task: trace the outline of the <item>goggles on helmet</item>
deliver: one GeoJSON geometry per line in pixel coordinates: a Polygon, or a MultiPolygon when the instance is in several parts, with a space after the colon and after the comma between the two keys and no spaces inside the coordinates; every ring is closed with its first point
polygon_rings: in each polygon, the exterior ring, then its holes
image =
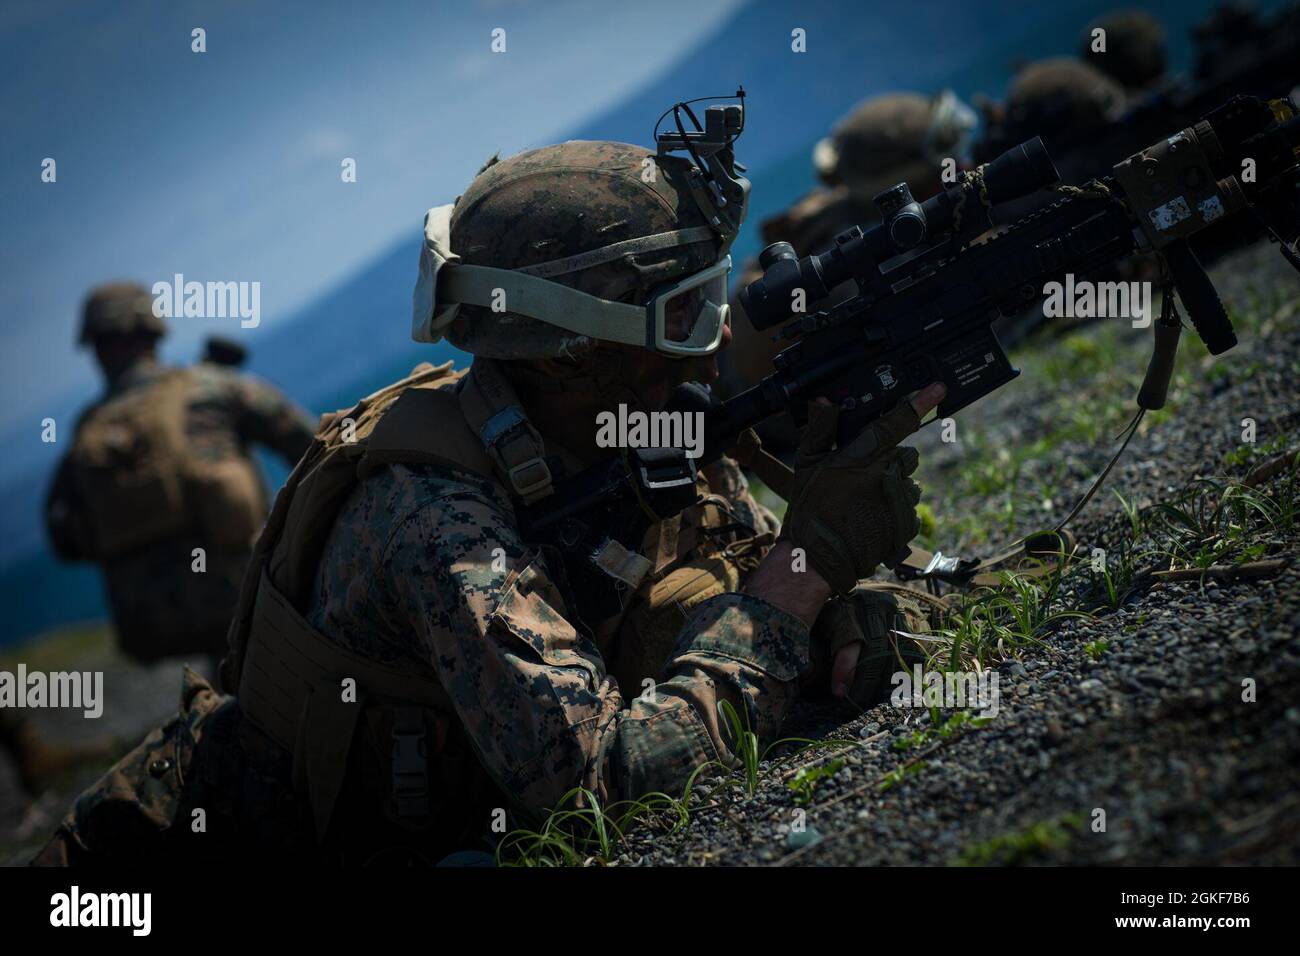
{"type": "Polygon", "coordinates": [[[660,133],[656,123],[657,165],[679,176],[708,224],[625,240],[594,250],[514,270],[460,263],[449,247],[450,206],[429,210],[413,313],[413,336],[418,341],[436,341],[454,318],[457,304],[468,304],[525,315],[584,337],[648,348],[671,358],[710,356],[720,346],[728,320],[727,281],[732,261],[727,253],[746,215],[750,185],[733,156],[732,143],[744,128],[744,89],[736,90],[740,105],[709,106],[702,128],[688,102],[675,104],[659,120],[672,113],[676,129],[660,133]],[[585,269],[622,257],[706,241],[716,242],[720,258],[711,266],[655,289],[641,306],[608,300],[551,281],[557,276],[585,269]],[[684,150],[690,157],[670,155],[684,150]],[[685,127],[683,113],[694,128],[685,127]]]}
{"type": "Polygon", "coordinates": [[[717,350],[729,318],[727,299],[728,276],[731,268],[731,259],[729,254],[709,268],[663,287],[651,295],[645,306],[647,335],[646,344],[661,354],[686,357],[708,355],[717,350]]]}
{"type": "Polygon", "coordinates": [[[523,271],[450,263],[438,275],[437,299],[441,303],[472,304],[522,314],[589,338],[648,348],[672,358],[709,356],[719,348],[729,316],[726,285],[732,262],[728,254],[708,268],[655,289],[642,306],[607,300],[523,271]]]}

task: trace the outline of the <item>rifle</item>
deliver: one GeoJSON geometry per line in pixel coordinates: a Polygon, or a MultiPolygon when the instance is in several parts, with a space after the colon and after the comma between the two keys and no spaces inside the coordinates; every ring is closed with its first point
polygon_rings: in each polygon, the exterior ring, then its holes
{"type": "MultiPolygon", "coordinates": [[[[1114,165],[1112,174],[1079,187],[1057,187],[1057,171],[1040,138],[1019,144],[921,204],[901,182],[876,198],[883,222],[866,231],[856,226],[840,234],[828,251],[799,258],[787,242],[772,243],[759,256],[765,274],[739,293],[750,320],[759,331],[782,325],[779,336],[792,343],[773,359],[774,370],[755,387],[720,402],[699,385],[679,388],[669,409],[705,413],[704,465],[716,460],[756,423],[786,411],[802,426],[810,399],[823,396],[841,405],[838,440],[843,445],[920,387],[941,380],[948,390],[933,420],[952,415],[1018,376],[990,325],[1044,296],[1046,283],[1089,272],[1138,252],[1156,252],[1167,276],[1163,315],[1154,325],[1155,347],[1121,451],[1135,432],[1143,411],[1163,407],[1182,326],[1170,292],[1175,289],[1198,335],[1216,356],[1237,344],[1231,322],[1188,240],[1213,224],[1246,216],[1259,225],[1299,272],[1300,258],[1289,246],[1300,233],[1300,119],[1292,102],[1238,95],[1204,116],[1200,121],[1114,165]],[[1059,198],[988,237],[996,207],[1054,187],[1059,198]],[[851,278],[858,294],[821,311],[800,315],[791,306],[820,300],[851,278]]],[[[600,611],[617,610],[632,581],[609,570],[639,549],[647,528],[695,502],[696,463],[677,448],[637,448],[558,483],[556,494],[522,511],[524,539],[555,545],[563,555],[570,579],[600,611]]],[[[931,561],[912,575],[967,582],[984,563],[951,558],[931,561]]],[[[1109,471],[1109,465],[1079,506],[1085,503],[1109,471]]]]}
{"type": "MultiPolygon", "coordinates": [[[[1296,63],[1300,62],[1300,3],[1291,2],[1267,16],[1239,3],[1225,2],[1194,28],[1192,40],[1194,65],[1191,76],[1171,76],[1130,102],[1123,114],[1101,128],[1071,125],[1063,104],[1054,111],[1049,103],[1042,119],[1051,132],[1040,131],[1062,176],[1067,182],[1079,182],[1109,174],[1111,161],[1139,150],[1170,129],[1193,125],[1207,112],[1235,94],[1270,96],[1294,89],[1297,79],[1296,63]]],[[[1211,229],[1197,235],[1192,244],[1201,262],[1208,262],[1259,237],[1250,221],[1238,221],[1230,228],[1211,229]]],[[[985,134],[974,150],[975,162],[984,162],[1017,144],[1016,129],[1002,117],[987,115],[985,134]]],[[[1042,195],[1009,205],[1005,212],[1012,218],[1019,218],[1043,203],[1042,195]]]]}

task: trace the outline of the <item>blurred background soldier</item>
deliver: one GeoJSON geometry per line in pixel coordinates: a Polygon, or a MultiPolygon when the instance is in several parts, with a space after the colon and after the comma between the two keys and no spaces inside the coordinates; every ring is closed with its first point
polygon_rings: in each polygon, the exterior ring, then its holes
{"type": "MultiPolygon", "coordinates": [[[[880,219],[874,200],[882,191],[900,182],[909,183],[918,202],[939,193],[943,161],[953,159],[955,171],[966,163],[977,118],[974,110],[948,89],[932,97],[909,91],[872,96],[858,105],[813,150],[813,165],[822,184],[784,211],[765,220],[761,226],[764,246],[779,241],[789,241],[801,256],[831,247],[837,234],[856,224],[866,228],[880,219]]],[[[753,330],[738,299],[731,301],[733,344],[721,357],[722,378],[718,390],[727,395],[752,386],[771,371],[771,358],[785,346],[769,333],[753,330]]],[[[758,429],[764,441],[773,452],[792,452],[795,444],[795,429],[787,416],[777,416],[758,429]]],[[[746,262],[737,286],[742,287],[762,275],[756,260],[746,262]]],[[[843,294],[831,297],[831,302],[839,301],[843,294]]]]}
{"type": "Polygon", "coordinates": [[[987,147],[978,158],[989,158],[1024,140],[1040,135],[1052,156],[1064,154],[1067,146],[1112,123],[1124,112],[1126,101],[1125,89],[1113,78],[1089,63],[1065,56],[1050,58],[1025,65],[1017,74],[1008,91],[1005,107],[988,116],[987,147]]]}
{"type": "Polygon", "coordinates": [[[828,187],[846,186],[848,195],[868,204],[882,191],[899,182],[912,182],[917,200],[927,198],[939,191],[941,166],[945,159],[963,160],[970,147],[970,137],[976,123],[976,113],[948,89],[932,97],[912,92],[899,92],[872,97],[857,105],[836,127],[831,135],[817,143],[812,158],[819,180],[828,187]]]}
{"type": "Polygon", "coordinates": [[[274,388],[221,364],[205,361],[188,368],[168,368],[159,362],[155,347],[167,331],[144,286],[115,282],[96,289],[85,304],[79,343],[92,348],[107,385],[105,395],[80,415],[71,449],[62,460],[46,502],[47,529],[54,552],[65,561],[93,561],[101,566],[121,651],[142,664],[178,654],[219,656],[224,652],[226,631],[253,541],[268,511],[268,490],[250,454],[250,444],[263,444],[293,465],[310,444],[315,422],[274,388]]]}
{"type": "Polygon", "coordinates": [[[1107,13],[1088,26],[1081,40],[1080,55],[1083,60],[1112,78],[1132,95],[1155,88],[1164,80],[1167,68],[1167,47],[1164,27],[1155,17],[1138,9],[1125,9],[1107,13]],[[1094,37],[1095,30],[1105,31],[1102,38],[1094,37]]]}

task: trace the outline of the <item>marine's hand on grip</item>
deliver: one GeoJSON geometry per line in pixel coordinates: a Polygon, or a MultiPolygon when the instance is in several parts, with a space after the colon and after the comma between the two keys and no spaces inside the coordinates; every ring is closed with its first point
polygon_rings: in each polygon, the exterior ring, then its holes
{"type": "Polygon", "coordinates": [[[844,447],[832,449],[839,416],[839,406],[816,402],[809,406],[809,420],[796,456],[790,503],[780,537],[804,551],[809,567],[824,579],[835,593],[845,594],[883,562],[899,561],[920,527],[915,507],[920,497],[920,488],[910,477],[920,459],[915,449],[896,447],[898,442],[918,429],[921,418],[943,398],[944,386],[933,384],[879,419],[844,447]]]}

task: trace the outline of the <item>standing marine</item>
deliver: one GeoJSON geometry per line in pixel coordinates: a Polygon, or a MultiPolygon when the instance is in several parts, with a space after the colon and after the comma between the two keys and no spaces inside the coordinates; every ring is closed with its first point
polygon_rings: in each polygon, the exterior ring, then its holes
{"type": "Polygon", "coordinates": [[[243,573],[268,507],[268,492],[250,452],[254,444],[264,445],[292,466],[311,443],[315,422],[270,385],[212,361],[185,368],[171,368],[158,361],[157,344],[167,331],[145,287],[121,281],[96,288],[85,302],[79,342],[92,350],[107,385],[103,396],[80,414],[70,449],[60,463],[46,501],[46,528],[55,553],[65,561],[91,561],[101,567],[118,644],[127,657],[145,663],[180,654],[221,656],[243,573]]]}

